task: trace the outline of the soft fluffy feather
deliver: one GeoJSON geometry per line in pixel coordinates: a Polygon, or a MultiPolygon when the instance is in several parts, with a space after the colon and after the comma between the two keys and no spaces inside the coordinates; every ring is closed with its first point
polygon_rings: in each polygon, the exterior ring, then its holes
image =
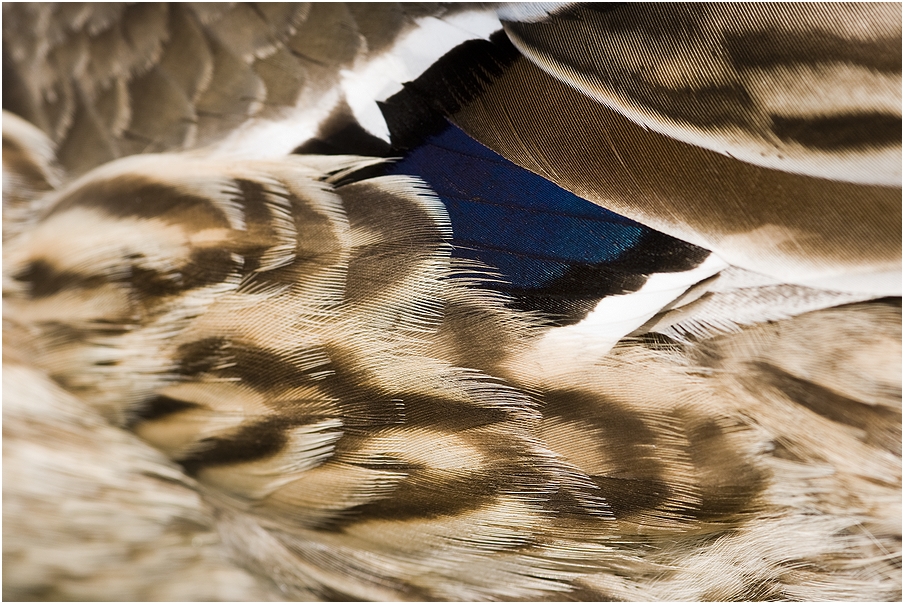
{"type": "MultiPolygon", "coordinates": [[[[490,600],[900,599],[901,593],[901,301],[883,273],[900,266],[900,188],[856,178],[821,179],[745,163],[646,129],[528,61],[500,34],[459,47],[416,79],[375,93],[368,64],[406,48],[406,35],[448,16],[442,31],[481,29],[494,12],[484,7],[316,4],[311,6],[4,5],[4,105],[44,131],[4,112],[4,593],[10,598],[490,600]],[[380,105],[390,141],[370,129],[363,89],[380,105]],[[511,162],[556,182],[584,200],[539,181],[511,162]]],[[[519,47],[560,79],[571,78],[557,44],[589,26],[606,43],[608,30],[595,19],[625,18],[656,61],[676,40],[649,32],[648,8],[623,7],[579,21],[557,10],[502,14],[519,47]]],[[[813,13],[735,6],[735,27],[762,33],[766,14],[803,33],[814,27],[813,13]]],[[[689,19],[711,24],[694,42],[712,40],[712,8],[690,7],[689,19]]]]}

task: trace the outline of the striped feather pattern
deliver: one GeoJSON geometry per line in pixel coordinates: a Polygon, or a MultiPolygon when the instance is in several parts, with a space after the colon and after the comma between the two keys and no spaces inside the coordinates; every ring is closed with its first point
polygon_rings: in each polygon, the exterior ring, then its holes
{"type": "MultiPolygon", "coordinates": [[[[13,84],[4,111],[4,592],[19,599],[470,600],[900,600],[901,596],[901,301],[885,281],[874,289],[841,287],[852,272],[880,273],[895,265],[893,185],[816,178],[808,169],[823,162],[808,149],[779,171],[727,158],[702,148],[744,132],[741,147],[762,144],[763,106],[714,131],[676,119],[683,88],[671,81],[643,136],[630,109],[655,106],[648,94],[597,103],[609,81],[579,70],[568,55],[578,38],[612,52],[634,43],[611,67],[625,80],[675,47],[681,23],[708,23],[685,40],[688,48],[727,42],[707,32],[743,30],[759,41],[776,21],[803,35],[818,26],[789,8],[659,8],[502,12],[507,32],[462,45],[381,105],[391,141],[370,134],[343,85],[415,28],[470,11],[461,7],[381,5],[116,5],[4,5],[4,76],[13,84]],[[521,200],[553,216],[562,209],[545,198],[568,195],[571,233],[585,232],[586,255],[625,286],[601,293],[588,284],[588,314],[566,323],[518,302],[516,283],[546,282],[555,273],[511,274],[461,249],[483,215],[460,210],[470,203],[512,213],[526,179],[503,167],[511,161],[551,180],[537,199],[521,200]],[[839,239],[768,248],[753,233],[774,219],[793,232],[802,221],[839,239]],[[602,259],[625,243],[597,226],[601,216],[645,233],[629,262],[610,267],[602,259]],[[787,196],[815,184],[817,198],[841,204],[852,191],[863,204],[813,219],[787,196]],[[721,217],[713,190],[723,180],[727,193],[762,184],[721,217]],[[474,173],[458,179],[432,162],[425,140],[474,173]],[[247,143],[266,120],[288,132],[266,150],[247,143]],[[651,10],[692,15],[653,35],[651,10]],[[743,261],[759,254],[787,271],[757,272],[743,261]],[[853,247],[848,240],[875,227],[884,224],[873,243],[853,247]],[[838,231],[848,214],[868,215],[867,226],[838,231]],[[838,278],[835,290],[812,284],[824,268],[838,278]],[[491,159],[502,178],[485,178],[477,156],[491,159]],[[437,123],[467,144],[456,147],[437,135],[437,123]],[[742,210],[766,198],[767,218],[742,210]],[[630,21],[618,36],[608,34],[622,16],[630,21]]],[[[514,256],[527,253],[516,222],[480,243],[514,256]]],[[[551,219],[529,234],[574,261],[551,219]]],[[[699,72],[681,65],[661,69],[686,82],[699,72]]]]}
{"type": "MultiPolygon", "coordinates": [[[[778,505],[798,515],[823,501],[819,489],[792,506],[771,492],[777,464],[801,474],[815,458],[850,470],[848,481],[896,481],[896,457],[876,460],[874,447],[893,448],[900,435],[869,433],[881,442],[860,444],[866,427],[890,425],[899,386],[835,396],[841,403],[815,402],[808,371],[793,367],[808,356],[773,350],[767,359],[744,349],[772,350],[767,336],[746,333],[687,352],[626,343],[608,357],[587,359],[584,380],[561,376],[539,381],[517,353],[542,336],[544,325],[506,307],[500,295],[474,289],[451,260],[449,221],[442,206],[424,185],[405,177],[376,177],[335,185],[373,160],[337,157],[312,168],[302,155],[279,162],[216,162],[189,156],[148,156],[113,163],[60,190],[42,221],[5,258],[10,283],[5,305],[33,330],[37,360],[52,378],[180,464],[217,505],[259,527],[287,552],[286,572],[302,573],[288,593],[303,596],[305,590],[361,598],[480,598],[535,599],[587,589],[602,597],[639,598],[641,585],[666,598],[699,550],[666,555],[662,545],[680,534],[706,543],[727,532],[754,533],[778,505]],[[91,221],[98,231],[60,230],[61,222],[91,221]],[[614,588],[617,569],[631,569],[634,585],[614,588]],[[875,468],[869,473],[849,458],[860,449],[875,468]],[[150,167],[170,166],[166,182],[152,180],[150,167]],[[774,406],[763,409],[763,384],[770,385],[774,406]],[[836,449],[825,446],[829,434],[847,442],[836,449]],[[752,370],[733,370],[736,355],[752,370]]],[[[896,309],[866,306],[854,337],[898,325],[896,309]]],[[[750,595],[744,590],[723,582],[722,598],[750,595]]],[[[240,522],[221,530],[251,541],[240,522]]],[[[807,316],[788,327],[809,335],[807,316]]],[[[763,593],[790,595],[780,584],[763,593]]],[[[886,336],[878,354],[897,341],[886,336]]]]}
{"type": "Polygon", "coordinates": [[[671,5],[638,7],[627,19],[625,11],[579,6],[562,8],[555,19],[506,22],[506,28],[517,46],[540,67],[642,125],[686,142],[766,167],[837,180],[892,185],[901,184],[901,5],[890,3],[828,4],[763,3],[744,6],[729,4],[702,6],[671,5]]]}

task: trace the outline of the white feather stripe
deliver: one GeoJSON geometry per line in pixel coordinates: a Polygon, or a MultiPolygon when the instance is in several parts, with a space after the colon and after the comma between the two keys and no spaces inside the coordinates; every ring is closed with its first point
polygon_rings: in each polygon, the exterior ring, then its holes
{"type": "Polygon", "coordinates": [[[464,41],[477,38],[486,38],[501,27],[499,21],[491,11],[479,9],[465,12],[442,19],[427,17],[418,19],[410,33],[398,39],[392,48],[373,58],[359,61],[353,69],[340,71],[341,85],[347,101],[357,121],[370,133],[388,142],[391,135],[375,101],[383,101],[402,89],[402,84],[414,80],[444,54],[464,41]]]}
{"type": "Polygon", "coordinates": [[[569,326],[552,328],[530,345],[528,349],[512,353],[507,365],[524,380],[555,380],[556,375],[574,372],[580,367],[604,355],[621,339],[643,324],[666,305],[680,296],[693,285],[712,276],[727,267],[726,263],[712,253],[702,264],[686,272],[653,274],[638,291],[629,294],[609,296],[602,299],[588,316],[579,323],[569,326]]]}

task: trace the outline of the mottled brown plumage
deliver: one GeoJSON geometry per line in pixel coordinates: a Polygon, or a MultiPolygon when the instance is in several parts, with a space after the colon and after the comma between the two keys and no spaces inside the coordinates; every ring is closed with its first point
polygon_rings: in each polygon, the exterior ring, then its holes
{"type": "MultiPolygon", "coordinates": [[[[898,600],[901,594],[901,301],[864,291],[821,290],[730,267],[636,324],[611,350],[588,333],[512,305],[508,296],[485,286],[496,270],[454,256],[451,217],[439,196],[418,176],[378,175],[385,158],[287,153],[355,122],[341,87],[342,69],[360,69],[430,15],[444,18],[466,9],[407,5],[185,5],[20,5],[4,7],[4,81],[4,125],[4,595],[13,599],[722,600],[898,600]],[[243,134],[296,111],[309,116],[290,148],[237,144],[243,134]]],[[[499,93],[524,76],[521,94],[537,86],[602,115],[607,111],[522,59],[480,91],[485,101],[451,114],[460,124],[493,133],[487,117],[524,100],[499,93]]],[[[888,269],[896,224],[877,236],[881,261],[862,249],[801,254],[844,273],[848,259],[879,272],[888,269]]],[[[897,188],[821,180],[837,201],[843,188],[862,188],[884,200],[897,188]]],[[[526,146],[510,159],[543,165],[545,156],[526,146]]],[[[539,172],[574,180],[557,168],[563,153],[539,172]]],[[[775,191],[793,179],[820,180],[776,172],[775,191]]],[[[700,211],[702,224],[726,222],[700,211]]],[[[500,129],[518,129],[524,114],[500,129]]]]}

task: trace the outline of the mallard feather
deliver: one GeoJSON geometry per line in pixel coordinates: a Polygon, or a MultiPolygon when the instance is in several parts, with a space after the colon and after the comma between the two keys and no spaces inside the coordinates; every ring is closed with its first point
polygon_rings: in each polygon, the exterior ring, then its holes
{"type": "Polygon", "coordinates": [[[448,600],[899,600],[901,592],[901,141],[885,126],[900,119],[901,7],[821,5],[526,6],[371,4],[251,5],[11,4],[3,8],[4,592],[17,599],[448,600]]]}

